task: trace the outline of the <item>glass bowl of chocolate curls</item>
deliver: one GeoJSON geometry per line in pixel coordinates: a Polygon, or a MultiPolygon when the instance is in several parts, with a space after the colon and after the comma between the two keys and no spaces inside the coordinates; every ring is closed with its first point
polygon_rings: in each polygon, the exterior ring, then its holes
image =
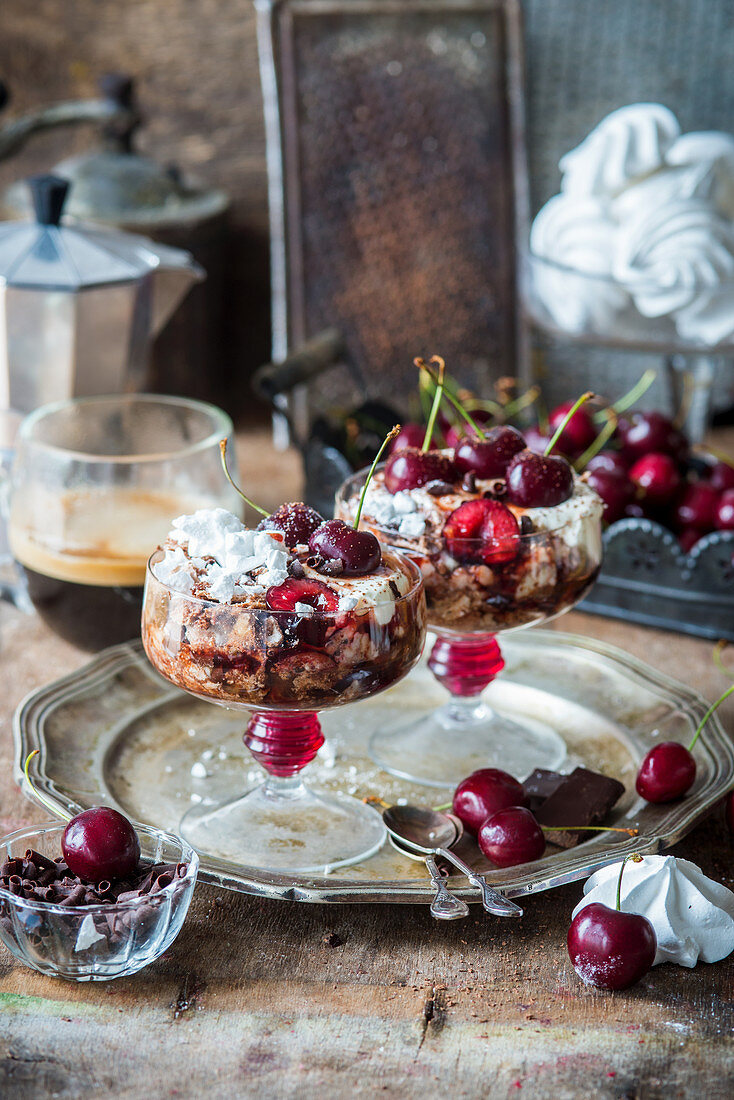
{"type": "Polygon", "coordinates": [[[142,850],[136,866],[121,877],[92,882],[71,871],[60,851],[66,823],[53,822],[21,829],[0,838],[0,939],[17,959],[43,974],[73,981],[102,981],[133,974],[155,960],[171,946],[183,924],[195,886],[199,862],[196,853],[181,838],[139,824],[135,826],[142,850]]]}

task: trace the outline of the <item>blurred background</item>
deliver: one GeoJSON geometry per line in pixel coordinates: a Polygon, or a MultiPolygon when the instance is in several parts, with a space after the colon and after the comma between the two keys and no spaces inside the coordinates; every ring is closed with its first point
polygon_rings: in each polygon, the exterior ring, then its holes
{"type": "MultiPolygon", "coordinates": [[[[263,114],[254,7],[243,0],[130,0],[125,4],[101,4],[95,0],[2,0],[0,74],[12,96],[1,118],[16,117],[48,103],[96,96],[98,80],[106,71],[132,74],[144,122],[135,136],[137,148],[165,168],[172,165],[203,188],[223,190],[229,201],[229,229],[223,240],[223,254],[211,274],[216,290],[205,377],[177,377],[177,390],[215,400],[240,419],[267,419],[267,406],[253,401],[249,385],[253,371],[271,355],[268,199],[263,114]]],[[[624,104],[647,99],[667,104],[678,116],[683,130],[730,129],[734,115],[734,10],[729,0],[525,0],[523,6],[529,207],[531,216],[559,187],[558,157],[578,143],[607,112],[624,104]]],[[[539,342],[535,353],[551,403],[589,386],[609,391],[610,351],[539,342]]],[[[17,153],[0,163],[0,191],[29,174],[45,171],[64,158],[87,151],[96,139],[92,126],[60,129],[36,136],[17,153]]],[[[622,392],[641,374],[645,356],[624,354],[615,358],[615,392],[622,392]]],[[[650,405],[666,403],[658,380],[643,400],[650,405]]],[[[716,404],[723,411],[729,404],[728,379],[720,381],[716,404]]]]}

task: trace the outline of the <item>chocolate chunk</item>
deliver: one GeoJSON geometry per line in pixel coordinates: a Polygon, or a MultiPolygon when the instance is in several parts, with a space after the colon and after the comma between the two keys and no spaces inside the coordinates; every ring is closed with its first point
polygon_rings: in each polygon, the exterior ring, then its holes
{"type": "Polygon", "coordinates": [[[476,491],[476,477],[473,471],[469,471],[464,475],[461,486],[464,491],[472,493],[476,491]]]}
{"type": "Polygon", "coordinates": [[[389,581],[389,585],[391,592],[395,599],[398,599],[400,596],[400,592],[398,587],[394,580],[390,579],[389,581]]]}
{"type": "Polygon", "coordinates": [[[442,480],[434,480],[427,483],[424,487],[426,492],[433,496],[438,497],[450,494],[455,490],[452,484],[442,480]]]}
{"type": "Polygon", "coordinates": [[[522,515],[520,522],[521,535],[527,535],[533,532],[534,526],[531,519],[526,515],[522,515]]]}
{"type": "Polygon", "coordinates": [[[302,579],[305,575],[305,572],[301,563],[301,562],[296,559],[291,562],[289,566],[289,571],[291,576],[298,579],[302,579]]]}
{"type": "Polygon", "coordinates": [[[529,798],[531,812],[535,813],[546,800],[567,777],[563,774],[544,769],[535,769],[522,784],[525,795],[529,798]]]}
{"type": "Polygon", "coordinates": [[[624,785],[616,780],[584,768],[578,767],[562,781],[540,807],[536,814],[538,823],[550,830],[545,833],[546,841],[565,848],[573,847],[584,839],[588,839],[591,834],[567,829],[556,829],[561,826],[586,826],[601,823],[624,792],[624,785]]]}

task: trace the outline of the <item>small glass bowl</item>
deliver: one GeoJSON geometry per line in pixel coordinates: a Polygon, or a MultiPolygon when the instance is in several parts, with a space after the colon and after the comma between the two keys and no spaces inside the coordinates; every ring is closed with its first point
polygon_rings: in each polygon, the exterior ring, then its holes
{"type": "MultiPolygon", "coordinates": [[[[79,906],[69,906],[24,898],[0,886],[0,939],[17,959],[43,974],[72,981],[103,981],[135,973],[163,954],[177,937],[187,913],[198,874],[199,860],[193,849],[180,838],[153,828],[135,824],[144,856],[158,862],[188,865],[186,873],[156,893],[125,902],[79,906]],[[100,930],[114,926],[114,943],[100,930]]],[[[51,822],[18,830],[0,838],[0,864],[10,858],[23,857],[29,847],[53,859],[61,853],[61,839],[67,823],[51,822]]]]}

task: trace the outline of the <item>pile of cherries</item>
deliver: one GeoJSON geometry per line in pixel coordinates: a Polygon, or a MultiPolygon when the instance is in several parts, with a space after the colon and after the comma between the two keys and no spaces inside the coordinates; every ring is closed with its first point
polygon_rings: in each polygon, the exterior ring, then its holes
{"type": "Polygon", "coordinates": [[[542,828],[528,808],[529,801],[521,784],[507,772],[493,768],[484,768],[474,772],[459,784],[454,793],[452,806],[453,812],[462,822],[466,830],[476,836],[478,845],[483,854],[498,867],[508,867],[540,858],[545,850],[545,839],[542,828]]]}
{"type": "Polygon", "coordinates": [[[452,455],[405,445],[406,441],[414,438],[417,425],[406,425],[396,439],[385,468],[385,487],[391,494],[423,487],[437,495],[451,494],[457,484],[473,492],[476,479],[494,481],[494,485],[480,498],[462,502],[448,517],[442,531],[447,550],[457,561],[491,565],[503,564],[515,560],[520,549],[523,529],[507,503],[527,508],[555,506],[570,498],[574,489],[573,471],[568,461],[559,455],[542,456],[529,449],[522,434],[512,426],[502,425],[488,429],[481,440],[474,434],[459,439],[454,432],[455,449],[452,455]]]}
{"type": "MultiPolygon", "coordinates": [[[[734,531],[734,466],[722,460],[708,460],[692,455],[686,436],[661,411],[638,412],[620,420],[607,446],[587,462],[588,481],[604,501],[604,520],[608,525],[624,518],[650,518],[676,533],[683,551],[688,552],[705,535],[717,530],[734,531]]],[[[563,430],[555,447],[574,462],[593,444],[600,431],[588,410],[584,406],[575,412],[563,430]]],[[[527,434],[530,448],[541,449],[548,443],[546,437],[537,428],[527,434]]],[[[562,404],[550,414],[549,427],[552,432],[570,407],[562,404]]]]}

